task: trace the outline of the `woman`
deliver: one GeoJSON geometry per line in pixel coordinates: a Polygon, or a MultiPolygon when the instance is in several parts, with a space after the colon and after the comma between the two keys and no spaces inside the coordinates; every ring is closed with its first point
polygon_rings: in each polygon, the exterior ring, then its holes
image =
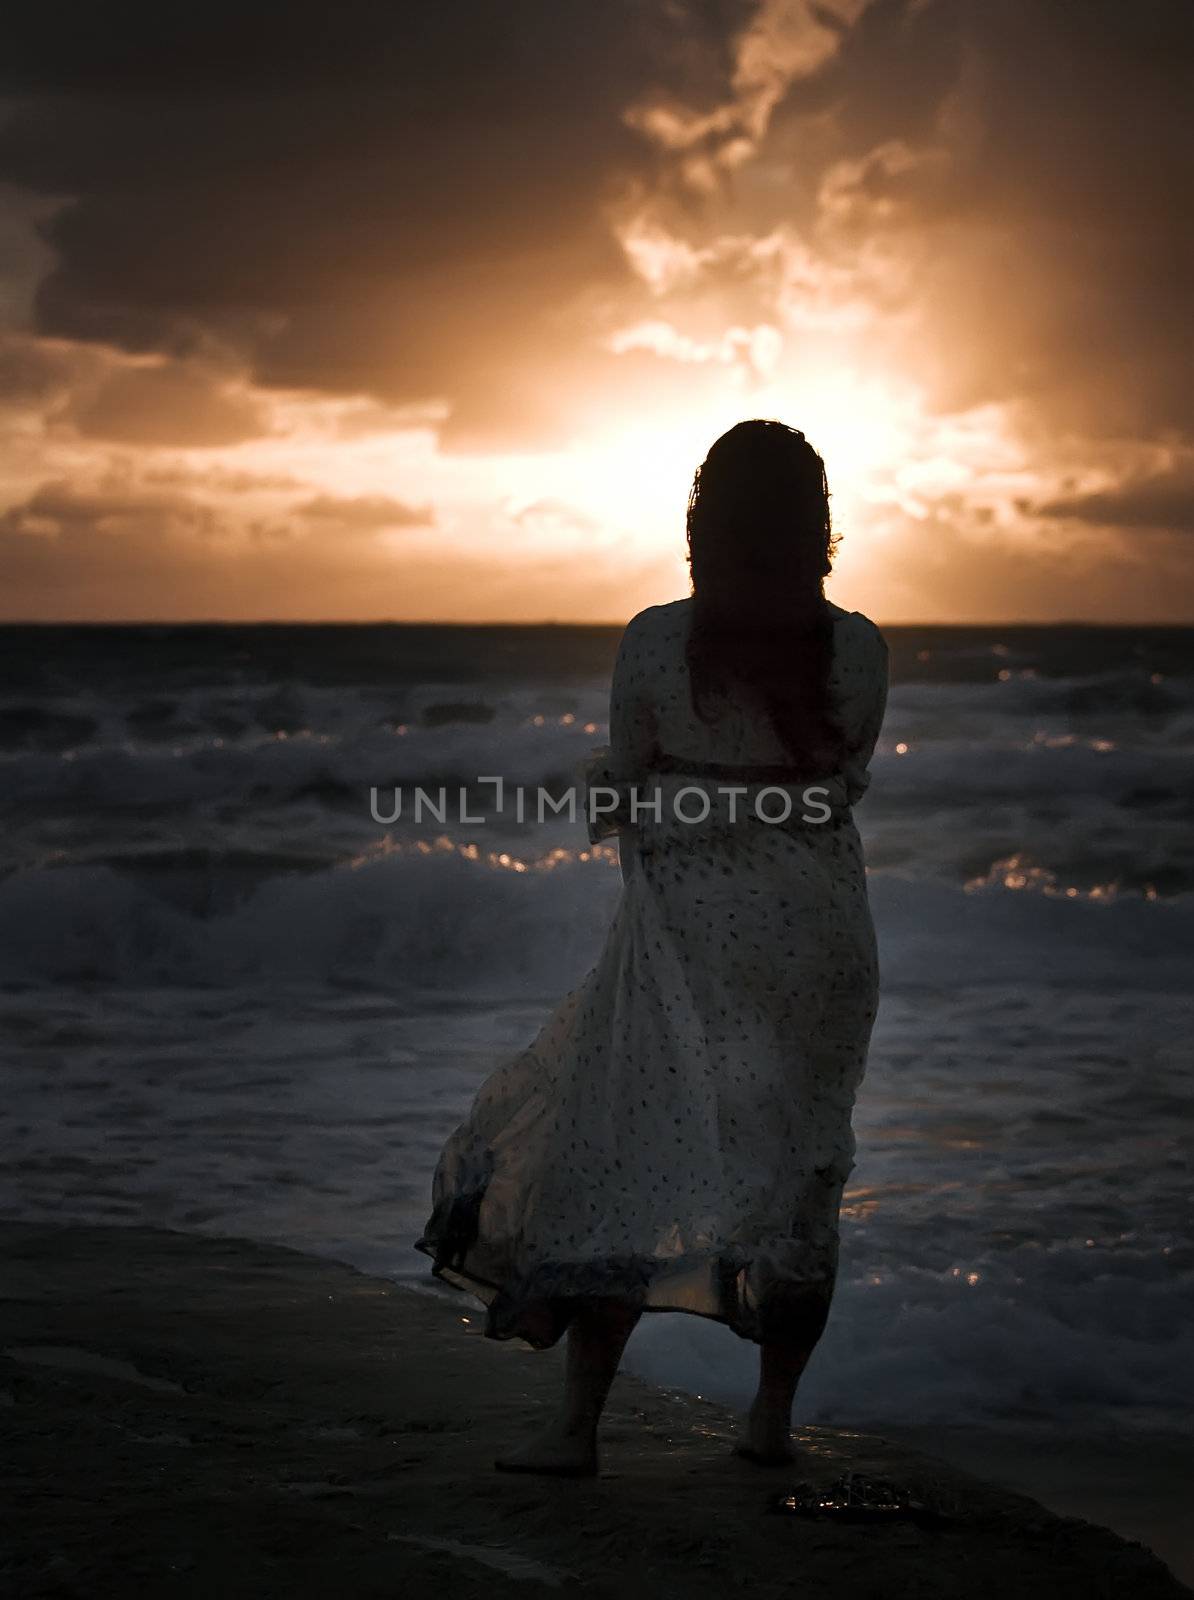
{"type": "Polygon", "coordinates": [[[824,600],[834,546],[824,463],[800,433],[774,421],[747,421],[720,437],[695,475],[686,518],[693,597],[641,612],[625,630],[613,675],[610,754],[590,835],[619,834],[624,888],[599,964],[556,1012],[531,1047],[492,1075],[443,1152],[434,1182],[434,1212],[418,1247],[435,1258],[434,1273],[488,1302],[486,1335],[547,1348],[569,1330],[564,1394],[558,1414],[535,1441],[495,1463],[501,1469],[583,1475],[597,1471],[596,1428],[626,1341],[642,1311],[681,1310],[718,1320],[761,1347],[760,1380],[738,1452],[761,1465],[791,1460],[790,1419],[796,1385],[825,1324],[836,1276],[839,1204],[856,1149],[850,1119],[876,1013],[878,973],[861,847],[850,808],[862,793],[886,705],[887,649],[875,625],[824,600]]]}

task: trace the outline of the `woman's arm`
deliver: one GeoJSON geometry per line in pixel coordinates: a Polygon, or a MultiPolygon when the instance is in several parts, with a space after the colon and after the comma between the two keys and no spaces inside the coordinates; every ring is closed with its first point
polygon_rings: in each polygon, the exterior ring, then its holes
{"type": "MultiPolygon", "coordinates": [[[[626,790],[643,781],[657,750],[656,720],[639,651],[641,613],[628,624],[621,639],[615,664],[610,697],[610,749],[604,776],[610,784],[626,790]]],[[[619,816],[590,817],[590,840],[618,836],[623,882],[627,882],[633,870],[637,829],[630,824],[626,801],[618,807],[619,816]]],[[[599,772],[595,782],[600,785],[604,779],[599,772]]]]}
{"type": "Polygon", "coordinates": [[[848,804],[853,805],[870,785],[869,767],[885,717],[889,682],[889,651],[884,637],[876,627],[873,633],[874,659],[863,689],[860,706],[856,707],[849,735],[848,757],[845,768],[848,804]]]}
{"type": "Polygon", "coordinates": [[[610,701],[610,735],[612,768],[620,780],[639,782],[649,769],[657,748],[657,725],[639,649],[641,638],[641,614],[628,624],[623,634],[614,668],[610,701]]]}

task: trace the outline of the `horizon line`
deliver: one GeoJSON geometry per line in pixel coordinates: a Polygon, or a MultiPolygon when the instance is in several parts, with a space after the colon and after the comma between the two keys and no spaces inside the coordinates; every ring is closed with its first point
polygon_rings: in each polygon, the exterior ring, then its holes
{"type": "MultiPolygon", "coordinates": [[[[38,618],[0,617],[0,627],[54,628],[59,627],[179,627],[423,627],[446,628],[575,628],[622,629],[632,619],[596,620],[557,618],[521,619],[499,618],[471,619],[378,617],[368,618],[237,618],[215,617],[175,618],[149,617],[107,618],[38,618]]],[[[881,628],[1140,627],[1171,628],[1194,628],[1194,616],[1187,619],[1099,618],[1080,617],[1030,618],[898,620],[869,619],[881,628]]]]}

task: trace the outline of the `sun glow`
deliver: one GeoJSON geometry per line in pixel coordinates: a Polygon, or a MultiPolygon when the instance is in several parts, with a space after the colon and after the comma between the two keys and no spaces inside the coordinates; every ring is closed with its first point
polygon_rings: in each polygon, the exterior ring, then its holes
{"type": "Polygon", "coordinates": [[[827,462],[835,529],[844,537],[829,588],[832,600],[866,609],[889,603],[886,546],[894,529],[981,484],[989,491],[1030,493],[1004,417],[989,411],[942,419],[927,409],[919,390],[880,368],[805,356],[803,366],[781,355],[765,376],[740,364],[686,364],[693,374],[691,393],[633,384],[561,447],[456,453],[441,447],[432,428],[402,428],[390,414],[362,416],[326,401],[281,397],[270,435],[218,451],[176,453],[168,467],[215,516],[227,513],[229,528],[253,518],[242,543],[248,562],[269,545],[305,567],[329,617],[370,608],[409,618],[618,620],[639,608],[687,593],[685,511],[693,474],[716,438],[744,418],[775,418],[802,429],[827,462]],[[327,579],[335,570],[342,593],[331,594],[327,579]]]}
{"type": "Polygon", "coordinates": [[[718,408],[663,418],[647,415],[577,448],[572,498],[603,525],[653,538],[660,547],[672,545],[682,534],[684,511],[693,473],[716,438],[737,421],[753,417],[776,418],[801,429],[825,459],[836,513],[864,531],[866,504],[891,497],[890,485],[901,463],[913,450],[923,415],[919,396],[849,370],[804,376],[798,381],[778,381],[740,393],[718,408]]]}
{"type": "Polygon", "coordinates": [[[914,448],[923,415],[919,394],[847,368],[804,376],[798,383],[771,385],[756,398],[770,406],[768,412],[800,428],[825,460],[830,486],[836,504],[849,504],[853,509],[877,495],[902,461],[914,448]]]}

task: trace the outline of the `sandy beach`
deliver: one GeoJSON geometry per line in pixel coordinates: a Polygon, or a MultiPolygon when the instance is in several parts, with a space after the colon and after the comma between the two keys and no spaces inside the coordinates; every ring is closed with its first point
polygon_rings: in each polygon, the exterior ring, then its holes
{"type": "Polygon", "coordinates": [[[610,1403],[601,1476],[573,1482],[495,1474],[490,1458],[525,1434],[527,1414],[550,1400],[561,1355],[481,1339],[469,1303],[416,1292],[286,1248],[139,1228],[59,1228],[10,1224],[1,1228],[0,1427],[5,1437],[6,1534],[0,1565],[4,1592],[14,1598],[138,1592],[147,1596],[510,1595],[578,1585],[597,1595],[772,1595],[986,1597],[1162,1600],[1190,1594],[1146,1548],[1077,1518],[1065,1518],[891,1439],[821,1426],[798,1431],[805,1457],[795,1469],[764,1472],[731,1456],[734,1417],[712,1403],[619,1377],[610,1403]],[[825,1485],[848,1469],[898,1482],[941,1513],[931,1521],[852,1526],[770,1513],[773,1500],[799,1479],[825,1485]]]}

